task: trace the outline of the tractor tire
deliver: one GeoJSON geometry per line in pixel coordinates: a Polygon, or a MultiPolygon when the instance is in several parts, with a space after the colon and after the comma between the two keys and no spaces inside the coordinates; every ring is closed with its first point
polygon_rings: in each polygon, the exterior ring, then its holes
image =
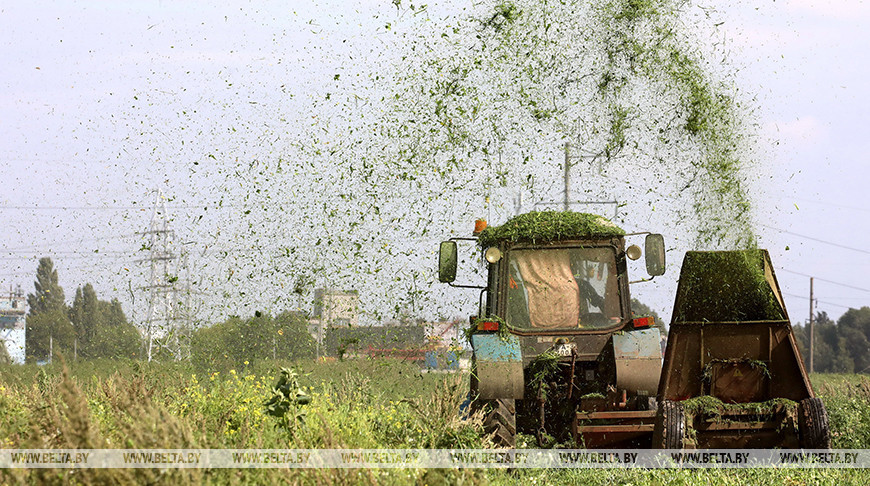
{"type": "Polygon", "coordinates": [[[497,446],[505,448],[514,448],[516,443],[516,412],[515,399],[496,399],[487,401],[489,411],[484,419],[484,429],[487,434],[493,434],[493,441],[497,446]]]}
{"type": "Polygon", "coordinates": [[[684,449],[687,435],[687,427],[685,411],[681,403],[668,400],[660,402],[658,411],[657,418],[654,428],[654,440],[653,447],[660,449],[684,449]]]}
{"type": "Polygon", "coordinates": [[[797,411],[798,415],[798,428],[801,447],[807,449],[831,449],[831,437],[826,410],[822,402],[819,398],[807,398],[799,402],[797,411]]]}

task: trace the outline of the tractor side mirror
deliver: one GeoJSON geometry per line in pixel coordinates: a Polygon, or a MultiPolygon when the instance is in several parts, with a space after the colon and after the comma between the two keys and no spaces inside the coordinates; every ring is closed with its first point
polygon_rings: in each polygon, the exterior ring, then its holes
{"type": "Polygon", "coordinates": [[[445,241],[440,244],[439,259],[439,281],[443,283],[451,283],[456,279],[457,263],[457,246],[455,241],[445,241]]]}
{"type": "Polygon", "coordinates": [[[648,234],[645,239],[645,249],[646,265],[648,274],[653,277],[665,274],[665,250],[664,239],[661,234],[648,234]]]}

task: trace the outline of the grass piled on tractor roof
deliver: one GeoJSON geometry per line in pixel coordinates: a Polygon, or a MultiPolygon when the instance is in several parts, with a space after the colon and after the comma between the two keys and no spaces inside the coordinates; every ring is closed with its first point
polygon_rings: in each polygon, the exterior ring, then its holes
{"type": "Polygon", "coordinates": [[[625,235],[626,232],[607,219],[594,214],[568,211],[538,211],[519,215],[510,219],[501,225],[488,227],[480,233],[478,242],[480,246],[485,248],[503,241],[539,244],[565,240],[591,238],[607,238],[625,235]]]}

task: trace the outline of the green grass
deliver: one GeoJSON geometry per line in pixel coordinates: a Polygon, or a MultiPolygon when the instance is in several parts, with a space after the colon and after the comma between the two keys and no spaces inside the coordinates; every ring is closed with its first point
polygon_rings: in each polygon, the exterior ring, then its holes
{"type": "Polygon", "coordinates": [[[870,479],[870,473],[862,470],[849,471],[830,469],[779,470],[769,469],[711,469],[689,470],[667,469],[653,470],[587,469],[564,470],[520,470],[514,473],[492,471],[486,478],[494,485],[511,485],[516,484],[541,485],[564,484],[601,485],[729,485],[740,486],[749,484],[756,485],[802,485],[813,484],[866,485],[870,479]]]}
{"type": "MultiPolygon", "coordinates": [[[[457,411],[467,389],[466,376],[421,375],[416,365],[391,360],[303,363],[295,368],[301,374],[300,383],[311,394],[312,402],[304,408],[305,422],[295,427],[282,427],[279,420],[266,414],[265,404],[280,368],[291,363],[253,362],[241,370],[211,372],[176,363],[152,365],[106,361],[75,363],[67,367],[6,366],[0,367],[0,432],[3,448],[222,448],[226,449],[295,448],[468,448],[488,446],[478,416],[462,421],[457,411]]],[[[264,483],[283,482],[321,484],[346,483],[382,484],[386,482],[413,483],[425,472],[413,470],[321,470],[297,471],[263,470],[112,470],[87,469],[78,471],[26,470],[0,471],[4,483],[181,483],[264,483]]],[[[449,481],[454,483],[467,475],[463,473],[449,481]]]]}
{"type": "Polygon", "coordinates": [[[828,415],[833,437],[832,442],[834,448],[855,449],[861,449],[870,448],[870,379],[867,375],[847,374],[813,374],[811,381],[815,392],[824,402],[828,415]]]}
{"type": "MultiPolygon", "coordinates": [[[[246,365],[244,369],[212,372],[177,363],[149,365],[131,362],[100,361],[72,363],[64,374],[62,366],[0,366],[0,438],[3,448],[469,448],[492,447],[481,427],[481,416],[463,422],[456,412],[467,388],[466,376],[421,374],[415,365],[392,360],[351,360],[343,362],[299,363],[300,382],[310,393],[313,401],[305,407],[304,423],[290,430],[265,413],[264,405],[280,368],[293,363],[265,361],[246,365]]],[[[870,473],[859,470],[602,470],[345,470],[207,470],[90,469],[75,471],[39,470],[0,470],[0,482],[5,484],[178,483],[233,484],[238,483],[347,484],[641,484],[870,484],[870,473]]],[[[826,403],[837,448],[870,448],[870,379],[862,375],[813,375],[812,380],[817,393],[826,403]]]]}
{"type": "Polygon", "coordinates": [[[605,238],[623,236],[625,232],[607,219],[597,215],[567,211],[542,211],[531,212],[516,216],[499,226],[488,227],[480,233],[478,243],[484,248],[497,244],[502,241],[537,243],[541,244],[563,240],[595,238],[605,238]]]}

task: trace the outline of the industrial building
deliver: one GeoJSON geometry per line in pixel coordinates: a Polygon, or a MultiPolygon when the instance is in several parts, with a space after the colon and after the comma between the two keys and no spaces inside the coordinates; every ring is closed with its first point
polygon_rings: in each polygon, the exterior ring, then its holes
{"type": "Polygon", "coordinates": [[[357,290],[314,289],[314,307],[312,317],[309,321],[308,330],[317,344],[317,357],[325,355],[324,344],[326,330],[337,327],[352,328],[358,326],[359,302],[359,296],[357,290]]]}

